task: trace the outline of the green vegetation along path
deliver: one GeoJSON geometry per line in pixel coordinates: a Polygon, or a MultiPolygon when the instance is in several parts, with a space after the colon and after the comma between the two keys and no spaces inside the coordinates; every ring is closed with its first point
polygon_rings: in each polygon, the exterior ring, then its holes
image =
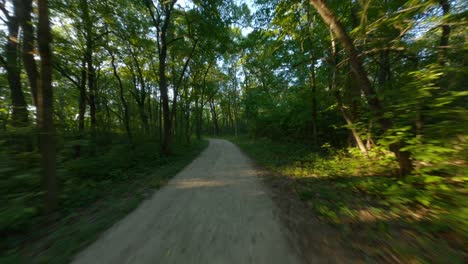
{"type": "Polygon", "coordinates": [[[93,244],[75,257],[73,263],[163,263],[167,264],[174,263],[188,264],[193,263],[219,263],[292,264],[299,263],[299,259],[286,239],[287,234],[279,219],[279,212],[259,179],[251,162],[236,146],[225,140],[211,139],[209,147],[195,160],[181,172],[164,188],[155,193],[152,198],[147,200],[137,209],[106,232],[93,244]]]}

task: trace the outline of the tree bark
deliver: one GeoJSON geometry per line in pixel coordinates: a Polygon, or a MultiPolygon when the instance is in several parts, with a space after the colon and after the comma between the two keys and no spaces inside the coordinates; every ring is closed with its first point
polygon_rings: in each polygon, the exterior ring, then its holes
{"type": "Polygon", "coordinates": [[[42,172],[43,176],[43,182],[45,189],[45,213],[51,213],[56,209],[58,202],[58,196],[56,172],[55,130],[53,116],[53,100],[52,77],[52,54],[50,46],[52,36],[51,36],[49,16],[48,0],[38,0],[38,11],[39,15],[38,30],[38,40],[39,52],[41,59],[41,68],[37,94],[38,110],[38,118],[37,123],[39,130],[39,148],[41,155],[42,172]]]}
{"type": "Polygon", "coordinates": [[[8,37],[6,45],[6,67],[8,84],[11,93],[12,111],[12,125],[15,127],[22,127],[28,125],[28,114],[27,105],[21,85],[21,76],[20,78],[21,71],[18,59],[19,49],[18,37],[19,27],[18,11],[20,8],[15,0],[14,5],[14,14],[8,15],[8,22],[7,26],[8,30],[8,37]]]}
{"type": "Polygon", "coordinates": [[[18,12],[20,19],[21,26],[23,30],[23,50],[22,54],[24,67],[27,73],[28,79],[30,86],[34,105],[37,106],[37,81],[39,73],[38,74],[36,62],[34,58],[35,51],[34,50],[34,30],[31,17],[32,9],[32,0],[15,0],[20,8],[19,12],[18,12]]]}
{"type": "MultiPolygon", "coordinates": [[[[377,118],[377,120],[384,131],[387,131],[393,127],[393,122],[388,118],[384,117],[384,110],[381,102],[371,84],[368,78],[368,75],[359,56],[359,54],[352,41],[341,23],[327,6],[324,0],[310,0],[310,2],[317,11],[333,33],[337,38],[346,51],[354,74],[361,87],[361,89],[365,96],[369,106],[377,118]]],[[[400,175],[408,175],[413,169],[410,153],[406,151],[400,151],[405,146],[404,142],[397,142],[390,145],[390,150],[395,153],[400,167],[400,175]]]]}
{"type": "Polygon", "coordinates": [[[153,4],[151,0],[146,3],[154,24],[158,32],[157,39],[159,58],[159,66],[158,71],[159,83],[159,87],[161,95],[162,107],[162,114],[164,123],[161,150],[162,154],[167,155],[171,154],[172,150],[171,148],[172,142],[172,120],[169,105],[168,90],[168,86],[166,72],[166,64],[168,44],[167,35],[172,13],[176,0],[169,0],[161,3],[164,15],[162,22],[162,27],[160,24],[161,20],[160,13],[158,13],[158,17],[156,18],[152,8],[153,4]]]}

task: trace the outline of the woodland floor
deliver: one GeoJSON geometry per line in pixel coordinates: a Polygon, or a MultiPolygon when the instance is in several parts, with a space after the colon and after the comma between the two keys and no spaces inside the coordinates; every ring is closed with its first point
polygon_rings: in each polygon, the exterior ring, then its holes
{"type": "Polygon", "coordinates": [[[421,176],[412,176],[404,179],[391,176],[391,166],[386,162],[380,164],[382,157],[366,161],[362,158],[321,154],[307,144],[256,140],[240,137],[229,139],[234,142],[250,157],[258,163],[257,171],[271,191],[274,202],[281,210],[282,221],[289,231],[291,241],[307,263],[464,263],[468,262],[466,208],[466,189],[460,181],[448,178],[441,182],[420,183],[421,176]],[[394,186],[398,180],[397,193],[394,186]],[[424,203],[429,196],[429,203],[424,203]]]}

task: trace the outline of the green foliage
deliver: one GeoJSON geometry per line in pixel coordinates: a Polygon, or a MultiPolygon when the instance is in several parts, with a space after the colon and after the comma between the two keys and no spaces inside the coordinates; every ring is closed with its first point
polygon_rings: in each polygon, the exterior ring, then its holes
{"type": "Polygon", "coordinates": [[[395,158],[382,147],[374,148],[366,158],[356,149],[335,150],[328,145],[315,150],[304,144],[238,138],[232,140],[258,162],[272,171],[279,177],[286,177],[291,183],[298,198],[306,202],[321,221],[326,222],[342,231],[343,240],[372,262],[391,256],[403,261],[416,260],[422,263],[430,263],[433,259],[438,263],[461,263],[465,256],[464,245],[468,238],[468,204],[465,198],[468,186],[466,179],[456,175],[442,176],[420,172],[414,175],[403,178],[391,176],[397,168],[395,158]],[[372,252],[368,248],[376,248],[372,252]]]}
{"type": "Polygon", "coordinates": [[[66,263],[72,255],[85,246],[116,221],[135,208],[148,194],[161,187],[173,176],[184,167],[207,146],[207,141],[196,141],[191,145],[177,144],[174,149],[174,155],[165,158],[159,154],[159,143],[142,138],[138,145],[117,144],[93,157],[89,156],[61,163],[59,178],[61,182],[60,207],[52,226],[45,225],[48,220],[40,212],[42,207],[38,171],[33,167],[15,167],[12,159],[0,159],[0,170],[10,172],[13,176],[1,182],[0,232],[5,239],[0,242],[0,262],[11,263],[25,262],[30,263],[66,263]],[[17,192],[5,192],[4,187],[11,188],[17,192]]]}

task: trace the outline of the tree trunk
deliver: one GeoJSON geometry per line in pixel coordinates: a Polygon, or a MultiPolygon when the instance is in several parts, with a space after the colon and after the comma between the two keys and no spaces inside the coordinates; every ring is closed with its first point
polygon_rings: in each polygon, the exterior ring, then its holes
{"type": "MultiPolygon", "coordinates": [[[[159,54],[159,86],[161,94],[164,125],[163,132],[162,153],[166,155],[170,155],[172,151],[171,147],[172,143],[172,120],[169,106],[168,89],[167,79],[166,72],[166,63],[168,43],[167,42],[167,33],[171,18],[172,11],[175,1],[170,1],[172,2],[164,4],[166,7],[164,20],[163,24],[161,28],[159,40],[160,47],[159,54]]],[[[160,25],[155,25],[158,27],[160,25]]]]}
{"type": "MultiPolygon", "coordinates": [[[[387,131],[393,127],[393,122],[388,118],[384,117],[384,110],[380,100],[374,90],[368,78],[368,75],[359,56],[359,54],[352,41],[341,23],[327,6],[324,0],[310,0],[310,2],[321,16],[323,20],[330,28],[330,29],[340,42],[342,44],[348,55],[352,70],[357,80],[360,84],[362,90],[367,100],[369,107],[374,113],[379,123],[384,131],[387,131]]],[[[409,152],[400,150],[405,146],[404,142],[396,142],[390,146],[390,150],[395,153],[400,167],[400,175],[406,175],[412,172],[413,166],[409,152]]]]}
{"type": "Polygon", "coordinates": [[[115,78],[118,80],[119,88],[119,93],[120,99],[122,103],[124,115],[123,119],[126,132],[129,139],[130,143],[132,143],[132,135],[129,122],[129,115],[128,104],[125,98],[124,93],[124,89],[122,81],[118,73],[117,68],[115,64],[115,57],[113,53],[112,53],[109,48],[109,53],[111,57],[111,65],[113,69],[113,73],[115,78]]]}
{"type": "Polygon", "coordinates": [[[338,107],[343,116],[345,120],[349,130],[351,133],[350,137],[352,138],[363,155],[368,156],[368,151],[363,142],[358,132],[355,127],[354,122],[354,116],[348,113],[343,105],[343,100],[339,90],[337,89],[336,84],[337,60],[338,53],[335,40],[330,32],[331,41],[332,55],[331,62],[332,60],[332,74],[330,82],[330,89],[333,93],[337,101],[338,107]]]}
{"type": "Polygon", "coordinates": [[[199,99],[198,96],[195,100],[195,133],[198,140],[201,139],[201,124],[202,120],[201,116],[202,108],[199,103],[199,99]]]}
{"type": "Polygon", "coordinates": [[[17,0],[21,5],[21,9],[20,13],[21,21],[21,26],[23,29],[23,54],[22,52],[24,66],[27,74],[33,98],[34,105],[37,107],[37,81],[39,73],[38,74],[36,62],[34,58],[34,30],[31,17],[32,9],[32,0],[17,0]]]}
{"type": "Polygon", "coordinates": [[[317,123],[317,88],[316,81],[315,64],[315,60],[313,56],[311,51],[310,59],[311,65],[311,70],[310,68],[311,73],[310,76],[311,80],[312,100],[312,129],[314,144],[317,148],[318,144],[317,123]]]}
{"type": "Polygon", "coordinates": [[[93,65],[92,56],[92,51],[90,51],[87,56],[87,63],[88,85],[89,91],[88,95],[90,110],[91,127],[91,131],[94,135],[95,133],[97,122],[96,115],[97,111],[96,104],[96,97],[95,76],[95,70],[93,65]]]}
{"type": "Polygon", "coordinates": [[[54,129],[53,110],[52,70],[52,55],[50,47],[51,39],[52,38],[50,28],[49,15],[48,0],[38,0],[38,10],[39,14],[38,31],[38,38],[39,52],[41,59],[41,68],[37,94],[38,109],[38,118],[37,123],[39,130],[39,148],[41,155],[41,161],[43,178],[43,182],[45,189],[45,213],[51,213],[56,209],[58,202],[58,197],[56,171],[55,127],[54,129]]]}
{"type": "Polygon", "coordinates": [[[162,142],[163,138],[163,129],[162,112],[162,98],[163,97],[159,96],[158,113],[159,131],[159,142],[163,143],[162,142]]]}
{"type": "Polygon", "coordinates": [[[234,119],[234,127],[235,135],[237,138],[238,134],[238,122],[239,124],[238,117],[238,113],[237,94],[237,72],[236,68],[234,68],[233,93],[233,101],[234,119]]]}
{"type": "Polygon", "coordinates": [[[216,111],[216,107],[214,103],[214,99],[213,97],[210,101],[210,106],[211,110],[215,133],[216,136],[219,136],[219,128],[218,119],[216,111]]]}
{"type": "MultiPolygon", "coordinates": [[[[449,44],[449,40],[451,29],[450,25],[446,22],[446,18],[444,18],[444,22],[442,25],[442,36],[441,36],[439,48],[440,48],[438,61],[441,66],[444,66],[446,63],[448,46],[449,44]]],[[[439,4],[442,8],[444,17],[448,15],[450,11],[450,4],[448,0],[439,0],[439,4]]]]}
{"type": "Polygon", "coordinates": [[[146,84],[144,79],[142,70],[139,62],[134,51],[130,48],[130,52],[136,67],[137,71],[138,81],[140,84],[140,89],[137,89],[136,83],[135,81],[135,86],[136,92],[140,94],[135,96],[138,97],[137,102],[139,109],[140,116],[142,123],[144,132],[148,134],[149,130],[148,115],[147,116],[145,105],[147,93],[146,88],[146,84]]]}
{"type": "Polygon", "coordinates": [[[8,84],[11,93],[12,109],[12,125],[15,127],[22,127],[28,125],[28,114],[27,105],[21,85],[21,76],[20,78],[21,71],[18,59],[19,49],[18,39],[19,23],[17,15],[20,7],[15,5],[14,7],[15,11],[9,18],[7,28],[8,26],[8,37],[6,45],[6,67],[8,84]]]}
{"type": "Polygon", "coordinates": [[[96,104],[95,69],[93,63],[93,45],[94,45],[92,29],[93,25],[90,19],[89,13],[88,0],[81,0],[82,16],[85,32],[86,43],[85,58],[87,68],[88,92],[88,101],[90,108],[91,130],[93,140],[95,139],[96,127],[97,122],[96,119],[96,104]]]}
{"type": "Polygon", "coordinates": [[[84,133],[85,120],[86,106],[86,89],[87,75],[86,64],[85,60],[82,61],[81,76],[81,80],[79,90],[79,106],[78,125],[78,129],[80,134],[84,133]]]}
{"type": "MultiPolygon", "coordinates": [[[[79,94],[78,125],[78,138],[79,140],[84,138],[85,117],[86,109],[86,85],[87,79],[86,60],[84,59],[82,60],[81,71],[81,79],[79,85],[79,94]]],[[[75,151],[75,157],[78,158],[81,156],[81,146],[79,143],[74,147],[75,151]]]]}

